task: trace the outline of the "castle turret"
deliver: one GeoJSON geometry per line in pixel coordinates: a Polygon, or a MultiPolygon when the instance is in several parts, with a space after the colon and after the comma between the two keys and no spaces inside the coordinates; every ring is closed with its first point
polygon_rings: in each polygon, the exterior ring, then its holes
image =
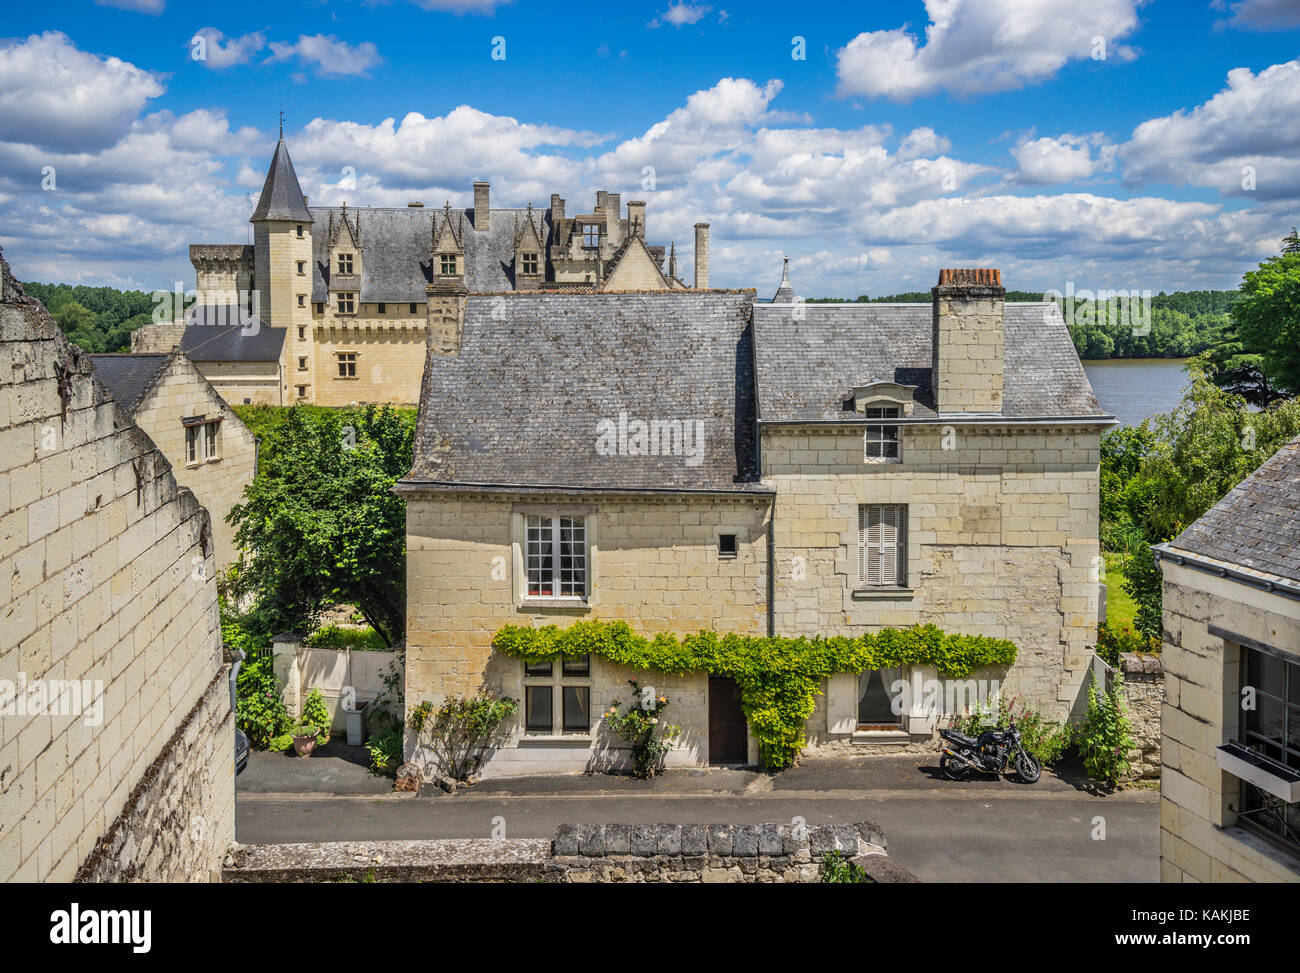
{"type": "Polygon", "coordinates": [[[258,312],[261,320],[275,327],[289,327],[295,324],[310,324],[310,299],[312,287],[312,253],[311,234],[312,218],[309,212],[281,132],[257,206],[249,221],[254,225],[254,283],[259,303],[258,312]]]}

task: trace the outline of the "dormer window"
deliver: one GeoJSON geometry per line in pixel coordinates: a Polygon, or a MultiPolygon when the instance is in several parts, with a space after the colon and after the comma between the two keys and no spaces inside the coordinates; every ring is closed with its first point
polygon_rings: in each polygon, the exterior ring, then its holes
{"type": "Polygon", "coordinates": [[[457,259],[455,254],[445,253],[439,255],[440,263],[440,274],[443,276],[455,276],[457,273],[457,259]]]}
{"type": "MultiPolygon", "coordinates": [[[[878,460],[899,460],[899,427],[895,425],[868,425],[864,435],[865,457],[867,461],[878,460]]],[[[896,419],[900,417],[900,409],[896,405],[865,408],[865,417],[869,419],[896,419]]]]}
{"type": "Polygon", "coordinates": [[[539,254],[535,253],[524,253],[522,256],[522,274],[534,276],[539,274],[539,254]]]}
{"type": "Polygon", "coordinates": [[[338,273],[342,275],[351,275],[353,272],[353,255],[349,253],[342,253],[338,255],[338,273]]]}
{"type": "Polygon", "coordinates": [[[589,223],[583,225],[583,246],[589,248],[599,248],[601,240],[601,224],[597,223],[589,223]]]}
{"type": "Polygon", "coordinates": [[[355,314],[355,293],[350,293],[342,292],[338,294],[338,312],[342,314],[355,314]]]}

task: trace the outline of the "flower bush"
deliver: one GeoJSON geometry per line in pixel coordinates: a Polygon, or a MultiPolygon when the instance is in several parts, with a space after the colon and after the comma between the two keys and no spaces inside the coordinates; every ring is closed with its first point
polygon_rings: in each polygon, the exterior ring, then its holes
{"type": "Polygon", "coordinates": [[[611,732],[630,743],[634,775],[644,779],[653,777],[662,767],[664,759],[672,744],[682,734],[679,726],[660,722],[660,714],[669,704],[667,695],[653,696],[635,680],[629,680],[633,698],[626,712],[619,713],[620,701],[614,700],[602,720],[611,732]]]}

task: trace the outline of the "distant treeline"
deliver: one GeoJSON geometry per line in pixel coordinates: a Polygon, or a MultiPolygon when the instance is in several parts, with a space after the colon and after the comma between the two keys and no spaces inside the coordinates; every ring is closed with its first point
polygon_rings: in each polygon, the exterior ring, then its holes
{"type": "Polygon", "coordinates": [[[26,283],[22,286],[28,295],[41,300],[57,322],[67,339],[89,353],[129,351],[131,331],[151,322],[154,303],[149,293],[138,291],[122,291],[109,287],[74,286],[66,284],[26,283]]]}
{"type": "MultiPolygon", "coordinates": [[[[1190,291],[1153,294],[1150,303],[1150,320],[1144,321],[1145,309],[1133,308],[1126,327],[1123,321],[1109,320],[1103,310],[1100,314],[1094,302],[1077,302],[1073,310],[1073,322],[1068,328],[1080,357],[1086,359],[1125,358],[1184,358],[1199,354],[1213,346],[1230,320],[1229,311],[1239,291],[1190,291]]],[[[930,303],[931,293],[917,291],[874,297],[860,295],[850,303],[930,303]]],[[[1012,302],[1038,302],[1044,300],[1044,292],[1007,291],[1006,300],[1012,302]]],[[[836,298],[811,298],[808,303],[844,303],[836,298]]]]}

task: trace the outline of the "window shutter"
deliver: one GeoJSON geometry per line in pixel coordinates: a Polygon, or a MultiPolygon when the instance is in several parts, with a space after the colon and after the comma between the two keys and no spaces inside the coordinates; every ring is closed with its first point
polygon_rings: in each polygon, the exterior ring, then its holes
{"type": "Polygon", "coordinates": [[[886,506],[878,508],[880,515],[880,585],[897,585],[898,521],[900,508],[896,506],[886,506]]]}

